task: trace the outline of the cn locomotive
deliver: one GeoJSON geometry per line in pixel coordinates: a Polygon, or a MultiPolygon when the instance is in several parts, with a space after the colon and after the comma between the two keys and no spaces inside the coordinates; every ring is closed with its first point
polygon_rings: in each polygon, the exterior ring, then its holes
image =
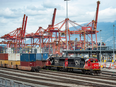
{"type": "Polygon", "coordinates": [[[75,69],[80,70],[84,73],[89,74],[100,74],[101,72],[100,66],[97,59],[95,58],[88,58],[74,57],[51,57],[47,60],[46,67],[47,69],[56,68],[59,72],[59,70],[72,71],[75,69]]]}

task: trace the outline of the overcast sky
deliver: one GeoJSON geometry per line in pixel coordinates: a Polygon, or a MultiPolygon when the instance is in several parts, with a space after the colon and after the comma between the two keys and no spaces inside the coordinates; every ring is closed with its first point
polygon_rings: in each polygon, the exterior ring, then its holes
{"type": "MultiPolygon", "coordinates": [[[[43,28],[47,28],[48,25],[51,24],[54,8],[57,8],[56,15],[56,17],[55,24],[60,22],[61,21],[65,19],[66,15],[66,2],[63,0],[0,0],[0,36],[4,36],[3,35],[8,33],[16,29],[17,28],[21,27],[23,18],[23,16],[25,13],[28,17],[27,26],[26,31],[27,33],[36,32],[39,26],[42,26],[43,28]]],[[[95,15],[97,4],[97,0],[70,0],[68,4],[69,10],[68,8],[69,15],[69,19],[73,21],[75,21],[79,24],[92,22],[90,21],[94,19],[95,19],[95,15]]],[[[114,22],[116,19],[116,0],[100,0],[99,13],[98,18],[98,22],[114,22]]]]}

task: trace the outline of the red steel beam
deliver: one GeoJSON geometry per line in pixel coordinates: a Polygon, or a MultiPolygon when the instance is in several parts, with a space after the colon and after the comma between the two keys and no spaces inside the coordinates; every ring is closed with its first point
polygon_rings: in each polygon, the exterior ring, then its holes
{"type": "Polygon", "coordinates": [[[95,25],[95,30],[97,28],[97,24],[98,14],[100,1],[97,1],[97,7],[96,14],[95,25]]]}
{"type": "Polygon", "coordinates": [[[52,22],[52,27],[54,27],[55,20],[56,12],[56,7],[54,10],[52,22]]]}

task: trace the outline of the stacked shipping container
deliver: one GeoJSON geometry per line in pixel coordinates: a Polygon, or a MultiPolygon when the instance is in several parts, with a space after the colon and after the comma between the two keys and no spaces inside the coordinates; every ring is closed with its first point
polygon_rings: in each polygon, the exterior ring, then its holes
{"type": "Polygon", "coordinates": [[[9,53],[8,56],[8,64],[10,68],[13,64],[13,66],[20,65],[20,53],[9,53]]]}
{"type": "Polygon", "coordinates": [[[23,53],[22,55],[21,53],[20,61],[20,65],[23,66],[31,66],[35,67],[38,66],[43,67],[45,65],[46,61],[45,61],[48,57],[48,53],[35,53],[37,54],[33,53],[29,54],[27,53],[23,53]]]}
{"type": "Polygon", "coordinates": [[[4,64],[8,64],[8,53],[0,53],[0,66],[4,66],[4,64]]]}
{"type": "Polygon", "coordinates": [[[0,66],[8,67],[11,68],[15,68],[19,69],[26,70],[38,71],[40,67],[44,67],[46,63],[46,59],[48,58],[48,53],[20,53],[22,54],[18,53],[0,53],[0,66]]]}

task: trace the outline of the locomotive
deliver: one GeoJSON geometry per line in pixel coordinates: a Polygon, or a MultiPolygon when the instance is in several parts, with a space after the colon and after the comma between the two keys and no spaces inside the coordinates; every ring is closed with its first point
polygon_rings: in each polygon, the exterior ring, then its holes
{"type": "Polygon", "coordinates": [[[99,64],[97,59],[95,58],[88,58],[74,57],[51,57],[47,60],[46,67],[48,69],[56,68],[59,72],[59,70],[69,71],[73,71],[75,69],[80,70],[83,72],[81,73],[90,74],[100,74],[101,73],[100,64],[99,64]]]}

